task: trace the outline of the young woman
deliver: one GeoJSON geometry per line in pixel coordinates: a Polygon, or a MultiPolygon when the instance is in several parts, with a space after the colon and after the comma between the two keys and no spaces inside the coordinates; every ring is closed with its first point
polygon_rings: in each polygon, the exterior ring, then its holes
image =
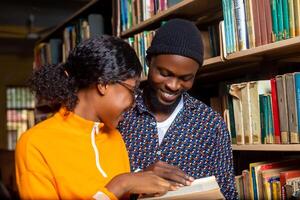
{"type": "Polygon", "coordinates": [[[169,190],[177,188],[151,172],[129,173],[130,169],[127,152],[121,136],[115,128],[122,117],[122,113],[133,105],[138,86],[139,78],[142,68],[134,51],[128,44],[120,39],[109,36],[100,36],[82,42],[72,51],[65,64],[44,66],[34,72],[30,82],[33,90],[38,98],[43,98],[52,103],[61,105],[60,110],[52,117],[38,124],[23,134],[18,142],[16,149],[16,167],[17,183],[21,198],[26,199],[115,199],[126,197],[131,193],[156,194],[163,194],[169,190]]]}

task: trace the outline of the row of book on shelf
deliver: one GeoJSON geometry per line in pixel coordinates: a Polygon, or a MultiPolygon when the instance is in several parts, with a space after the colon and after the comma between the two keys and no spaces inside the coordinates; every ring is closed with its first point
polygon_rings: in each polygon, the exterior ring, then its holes
{"type": "MultiPolygon", "coordinates": [[[[207,26],[205,31],[201,26],[201,31],[207,54],[206,58],[214,57],[221,55],[222,58],[226,58],[228,54],[238,51],[293,37],[300,35],[300,0],[282,0],[278,1],[272,0],[265,0],[261,1],[255,0],[222,0],[224,21],[218,23],[212,22],[210,26],[207,26]]],[[[74,48],[81,41],[96,35],[104,34],[104,21],[102,15],[98,14],[91,14],[84,18],[80,18],[68,24],[65,28],[61,37],[50,38],[48,42],[42,42],[35,47],[35,55],[34,66],[38,67],[45,64],[56,64],[66,60],[70,50],[74,48]]],[[[167,9],[181,1],[179,0],[118,0],[118,11],[120,26],[123,31],[134,26],[158,13],[160,11],[167,9]]],[[[135,46],[138,54],[140,54],[142,64],[146,67],[143,54],[145,50],[152,40],[153,35],[152,31],[146,31],[126,39],[135,46]],[[147,41],[145,46],[141,40],[147,41]],[[138,43],[139,47],[136,47],[138,43]]],[[[147,68],[144,73],[147,74],[147,68]]]]}
{"type": "Polygon", "coordinates": [[[54,38],[50,38],[48,42],[42,42],[37,45],[34,50],[34,68],[39,67],[43,65],[50,64],[57,64],[61,62],[65,62],[68,56],[70,51],[79,43],[84,40],[97,35],[101,35],[105,33],[103,16],[100,14],[90,14],[85,18],[80,18],[73,22],[68,24],[64,29],[63,33],[61,37],[54,38]]]}
{"type": "Polygon", "coordinates": [[[300,72],[296,72],[277,76],[270,80],[265,80],[253,81],[231,84],[221,84],[220,89],[219,96],[210,98],[210,106],[222,114],[226,122],[231,135],[233,144],[299,144],[300,124],[300,72]]]}
{"type": "Polygon", "coordinates": [[[35,122],[34,115],[34,111],[35,101],[34,96],[31,92],[28,87],[6,87],[6,122],[7,138],[8,150],[14,150],[15,146],[17,140],[23,132],[25,132],[29,128],[33,126],[35,122]]]}
{"type": "Polygon", "coordinates": [[[224,23],[225,42],[226,46],[225,52],[229,54],[234,52],[251,48],[281,40],[291,38],[300,35],[300,0],[222,0],[224,23]]]}
{"type": "Polygon", "coordinates": [[[16,142],[23,132],[24,132],[35,124],[35,120],[34,111],[33,109],[10,109],[6,111],[6,118],[7,142],[8,146],[6,147],[10,150],[16,149],[15,148],[16,142]]]}
{"type": "Polygon", "coordinates": [[[247,199],[256,200],[261,199],[270,200],[283,199],[281,200],[294,199],[300,199],[300,160],[296,159],[288,159],[290,160],[278,161],[269,161],[250,163],[249,168],[242,171],[242,174],[235,177],[237,190],[240,200],[247,199]]]}
{"type": "Polygon", "coordinates": [[[124,31],[131,28],[136,25],[152,17],[158,13],[165,10],[182,1],[183,0],[117,0],[118,19],[119,17],[118,22],[122,23],[117,27],[122,31],[124,31]]]}
{"type": "Polygon", "coordinates": [[[6,108],[8,109],[15,108],[19,109],[20,108],[30,108],[28,109],[34,108],[35,104],[34,96],[33,95],[27,87],[8,87],[6,90],[6,108]]]}

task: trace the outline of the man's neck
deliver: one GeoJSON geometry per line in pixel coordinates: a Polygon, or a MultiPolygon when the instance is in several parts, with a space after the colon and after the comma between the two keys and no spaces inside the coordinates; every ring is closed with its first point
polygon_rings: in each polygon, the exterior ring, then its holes
{"type": "Polygon", "coordinates": [[[163,105],[159,102],[158,102],[157,98],[148,91],[145,92],[144,101],[145,103],[150,112],[155,116],[156,121],[161,122],[166,120],[174,111],[180,101],[181,97],[177,99],[175,103],[171,105],[163,105]]]}

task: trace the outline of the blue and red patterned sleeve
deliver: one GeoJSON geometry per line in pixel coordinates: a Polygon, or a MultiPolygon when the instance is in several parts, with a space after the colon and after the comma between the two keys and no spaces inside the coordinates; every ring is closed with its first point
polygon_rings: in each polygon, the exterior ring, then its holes
{"type": "Polygon", "coordinates": [[[221,121],[217,129],[217,131],[215,141],[215,147],[212,154],[212,166],[214,166],[214,174],[216,177],[220,187],[223,194],[226,199],[237,199],[237,194],[235,186],[235,179],[233,167],[233,161],[231,143],[230,135],[223,119],[221,117],[220,121],[221,121]]]}

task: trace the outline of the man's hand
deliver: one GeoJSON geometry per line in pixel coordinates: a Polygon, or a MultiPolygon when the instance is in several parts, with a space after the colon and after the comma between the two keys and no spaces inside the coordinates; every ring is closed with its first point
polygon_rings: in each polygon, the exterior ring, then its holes
{"type": "Polygon", "coordinates": [[[144,169],[144,171],[151,171],[153,172],[160,177],[161,177],[169,181],[173,185],[179,186],[190,185],[194,180],[194,178],[189,176],[177,167],[171,165],[165,162],[159,161],[149,166],[148,168],[144,169]]]}

